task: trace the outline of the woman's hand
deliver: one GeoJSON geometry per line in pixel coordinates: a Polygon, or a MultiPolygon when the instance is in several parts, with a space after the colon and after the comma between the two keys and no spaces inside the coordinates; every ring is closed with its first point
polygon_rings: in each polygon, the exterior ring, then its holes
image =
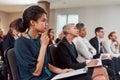
{"type": "Polygon", "coordinates": [[[39,54],[37,60],[36,68],[34,72],[33,73],[34,76],[39,76],[41,73],[43,68],[45,55],[47,46],[49,42],[49,39],[46,33],[43,33],[41,36],[41,44],[39,54]]]}
{"type": "Polygon", "coordinates": [[[96,65],[98,64],[98,60],[97,59],[93,59],[89,62],[85,64],[87,64],[87,67],[91,66],[96,65]]]}
{"type": "Polygon", "coordinates": [[[118,40],[115,41],[116,43],[115,47],[118,48],[120,44],[118,40]]]}
{"type": "Polygon", "coordinates": [[[67,69],[63,69],[61,73],[64,73],[73,71],[75,70],[70,68],[70,69],[65,68],[67,69]]]}
{"type": "Polygon", "coordinates": [[[74,71],[74,69],[68,68],[62,69],[55,66],[51,64],[49,64],[48,67],[51,72],[56,73],[58,74],[63,73],[74,71]]]}
{"type": "Polygon", "coordinates": [[[44,32],[41,36],[41,44],[47,46],[49,43],[49,38],[46,32],[44,32]]]}
{"type": "Polygon", "coordinates": [[[89,47],[89,51],[91,54],[93,49],[91,47],[90,49],[89,47]]]}
{"type": "Polygon", "coordinates": [[[110,56],[106,55],[102,55],[101,58],[102,60],[107,59],[113,60],[112,59],[110,56]]]}

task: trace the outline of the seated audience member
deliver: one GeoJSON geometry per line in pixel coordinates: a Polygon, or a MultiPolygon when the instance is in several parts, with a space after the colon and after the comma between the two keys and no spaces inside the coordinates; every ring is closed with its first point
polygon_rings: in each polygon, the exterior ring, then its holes
{"type": "Polygon", "coordinates": [[[120,44],[117,38],[117,36],[116,32],[112,32],[108,35],[109,41],[108,39],[105,43],[104,41],[104,45],[103,43],[106,53],[110,53],[112,57],[115,57],[120,56],[119,49],[120,44]]]}
{"type": "Polygon", "coordinates": [[[49,28],[47,32],[47,34],[50,40],[49,41],[49,45],[54,44],[55,44],[54,36],[54,32],[53,28],[49,28]]]}
{"type": "MultiPolygon", "coordinates": [[[[94,48],[96,49],[97,53],[94,57],[93,55],[94,58],[99,58],[102,53],[106,53],[103,51],[105,51],[103,47],[102,39],[104,38],[104,28],[102,27],[97,27],[95,30],[95,35],[97,35],[93,38],[89,40],[91,41],[89,41],[94,48]]],[[[108,68],[107,69],[108,73],[110,76],[110,77],[114,79],[115,77],[115,71],[113,62],[111,58],[105,55],[101,56],[101,57],[103,65],[107,66],[108,68]]]]}
{"type": "MultiPolygon", "coordinates": [[[[90,63],[82,62],[84,63],[79,63],[76,59],[78,55],[77,56],[77,52],[75,46],[72,41],[74,38],[78,36],[78,30],[74,24],[68,24],[63,27],[63,32],[65,35],[65,36],[62,40],[58,45],[57,49],[56,50],[56,54],[54,54],[54,61],[55,59],[54,65],[63,69],[66,68],[79,69],[83,68],[87,66],[94,65],[97,63],[97,60],[93,59],[90,63]]],[[[101,66],[101,67],[92,68],[88,68],[88,71],[86,76],[84,75],[85,76],[81,75],[81,76],[79,75],[69,79],[67,80],[88,80],[90,79],[85,77],[92,77],[93,80],[109,80],[108,77],[107,73],[105,68],[101,66]]]]}
{"type": "Polygon", "coordinates": [[[2,43],[3,43],[4,33],[2,28],[0,28],[0,52],[1,60],[3,60],[4,54],[3,55],[2,43]]]}
{"type": "Polygon", "coordinates": [[[2,42],[4,37],[4,33],[2,28],[0,28],[0,42],[2,42]]]}
{"type": "Polygon", "coordinates": [[[113,58],[112,59],[114,63],[115,70],[117,74],[120,72],[120,58],[119,47],[120,45],[118,41],[116,32],[112,32],[108,35],[109,41],[108,39],[105,43],[104,41],[104,45],[103,43],[106,53],[111,55],[113,58]]]}
{"type": "Polygon", "coordinates": [[[47,14],[44,9],[37,5],[33,5],[35,6],[31,6],[26,9],[25,10],[22,17],[17,26],[18,28],[16,29],[20,32],[24,32],[15,42],[15,53],[17,62],[17,66],[19,74],[20,80],[51,80],[49,79],[53,76],[52,75],[51,71],[55,73],[62,73],[71,71],[74,69],[61,69],[54,66],[50,64],[49,63],[49,58],[48,49],[47,47],[49,43],[49,39],[47,33],[45,32],[48,25],[47,20],[47,14]],[[26,30],[26,29],[28,29],[27,33],[26,30]]]}
{"type": "Polygon", "coordinates": [[[79,36],[73,39],[73,44],[74,42],[78,55],[77,61],[78,60],[80,62],[84,62],[85,60],[92,59],[95,54],[96,56],[96,50],[95,50],[93,46],[92,48],[92,46],[86,38],[85,39],[87,32],[86,34],[86,29],[84,24],[83,23],[79,23],[77,24],[76,25],[76,26],[79,31],[79,36]]]}
{"type": "Polygon", "coordinates": [[[18,38],[18,31],[16,31],[16,28],[17,24],[16,26],[18,19],[19,21],[19,18],[11,22],[9,26],[9,30],[7,34],[7,35],[4,36],[2,47],[4,52],[7,48],[11,47],[14,47],[15,40],[18,38]]]}
{"type": "Polygon", "coordinates": [[[94,57],[95,58],[99,58],[102,52],[103,53],[104,53],[103,49],[104,51],[103,47],[102,40],[104,37],[104,28],[102,27],[97,27],[95,30],[95,32],[96,36],[94,38],[90,39],[90,42],[92,46],[96,49],[97,53],[94,57]]]}
{"type": "Polygon", "coordinates": [[[7,80],[8,75],[7,77],[8,73],[7,75],[7,68],[5,64],[3,63],[4,61],[4,55],[3,51],[2,46],[4,35],[3,29],[1,27],[0,30],[0,80],[7,80]]]}
{"type": "Polygon", "coordinates": [[[65,36],[63,32],[61,32],[55,42],[57,43],[62,40],[64,36],[65,36]]]}

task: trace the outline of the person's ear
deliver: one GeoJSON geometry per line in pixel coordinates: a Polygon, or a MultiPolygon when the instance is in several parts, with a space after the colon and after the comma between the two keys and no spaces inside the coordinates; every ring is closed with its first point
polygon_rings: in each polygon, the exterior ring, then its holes
{"type": "Polygon", "coordinates": [[[34,20],[30,20],[30,23],[33,27],[35,25],[35,21],[34,20]]]}
{"type": "Polygon", "coordinates": [[[113,36],[110,36],[110,40],[112,37],[113,36]]]}
{"type": "Polygon", "coordinates": [[[100,34],[98,33],[100,32],[96,32],[96,35],[100,34]]]}
{"type": "Polygon", "coordinates": [[[66,32],[67,32],[68,34],[72,32],[68,29],[66,32]]]}

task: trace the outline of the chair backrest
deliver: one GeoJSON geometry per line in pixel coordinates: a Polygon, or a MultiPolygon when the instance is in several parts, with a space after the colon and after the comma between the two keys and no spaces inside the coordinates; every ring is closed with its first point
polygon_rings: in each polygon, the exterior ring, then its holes
{"type": "Polygon", "coordinates": [[[8,48],[4,53],[5,62],[7,65],[10,76],[11,80],[19,80],[18,71],[17,69],[16,58],[14,50],[14,48],[8,48]]]}
{"type": "Polygon", "coordinates": [[[2,43],[4,42],[0,42],[0,55],[2,60],[4,60],[4,53],[2,47],[2,43]]]}
{"type": "Polygon", "coordinates": [[[51,61],[52,64],[55,65],[55,61],[54,60],[56,52],[56,48],[57,48],[55,44],[53,44],[49,46],[50,55],[51,61]]]}
{"type": "Polygon", "coordinates": [[[51,62],[54,66],[56,64],[55,61],[56,63],[55,58],[56,58],[55,55],[56,53],[57,55],[56,50],[58,46],[61,42],[60,40],[58,43],[50,45],[49,48],[51,60],[51,62]]]}

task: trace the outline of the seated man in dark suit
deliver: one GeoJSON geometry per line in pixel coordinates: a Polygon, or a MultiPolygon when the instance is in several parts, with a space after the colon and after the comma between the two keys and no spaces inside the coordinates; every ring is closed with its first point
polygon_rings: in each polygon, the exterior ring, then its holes
{"type": "MultiPolygon", "coordinates": [[[[102,27],[98,27],[95,29],[95,34],[97,35],[93,38],[89,40],[91,41],[89,41],[94,48],[96,49],[97,53],[94,57],[95,58],[99,58],[102,53],[104,53],[104,48],[102,44],[102,40],[104,37],[104,28],[102,27]]],[[[104,59],[102,61],[103,65],[108,66],[108,70],[107,68],[108,73],[111,77],[112,78],[114,79],[115,77],[115,72],[113,62],[111,58],[107,56],[104,55],[100,58],[104,59]]]]}
{"type": "Polygon", "coordinates": [[[95,34],[97,35],[93,38],[89,40],[91,41],[89,41],[94,48],[96,49],[97,53],[94,57],[95,58],[99,58],[101,54],[101,53],[105,52],[102,50],[104,50],[102,44],[102,40],[104,37],[104,28],[102,27],[98,27],[95,29],[95,34]]]}
{"type": "MultiPolygon", "coordinates": [[[[54,55],[54,65],[61,68],[66,68],[79,69],[84,68],[84,67],[97,64],[97,60],[93,59],[91,62],[87,63],[85,62],[81,63],[77,62],[76,57],[77,59],[78,54],[77,56],[77,52],[75,46],[72,41],[74,38],[78,36],[78,30],[75,26],[74,24],[68,24],[63,27],[63,32],[65,35],[65,36],[62,40],[58,45],[56,52],[54,55]]],[[[71,78],[68,80],[80,80],[78,79],[83,80],[89,80],[89,78],[85,78],[89,76],[90,77],[94,80],[109,80],[108,77],[107,73],[105,68],[101,66],[101,67],[92,68],[88,68],[88,70],[87,74],[83,76],[84,75],[79,75],[71,78]]]]}

